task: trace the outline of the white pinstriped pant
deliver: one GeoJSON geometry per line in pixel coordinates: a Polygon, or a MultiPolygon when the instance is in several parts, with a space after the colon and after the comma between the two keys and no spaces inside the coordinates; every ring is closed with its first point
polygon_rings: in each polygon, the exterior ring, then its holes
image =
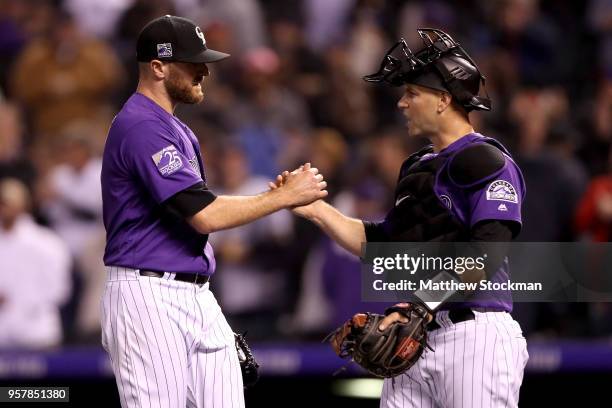
{"type": "Polygon", "coordinates": [[[393,379],[385,379],[381,399],[381,408],[407,408],[412,407],[435,408],[479,408],[518,407],[519,391],[528,357],[526,342],[519,325],[507,312],[484,312],[474,311],[475,319],[454,324],[448,320],[448,311],[441,311],[436,314],[436,321],[440,324],[441,328],[428,333],[428,342],[436,352],[426,350],[420,360],[404,374],[393,379]]]}
{"type": "Polygon", "coordinates": [[[234,335],[207,283],[201,287],[191,283],[172,280],[173,274],[167,272],[163,278],[140,276],[137,270],[118,267],[107,267],[108,280],[102,302],[102,344],[110,357],[118,388],[122,407],[153,407],[174,408],[197,407],[240,408],[244,407],[243,383],[235,345],[234,335]]]}

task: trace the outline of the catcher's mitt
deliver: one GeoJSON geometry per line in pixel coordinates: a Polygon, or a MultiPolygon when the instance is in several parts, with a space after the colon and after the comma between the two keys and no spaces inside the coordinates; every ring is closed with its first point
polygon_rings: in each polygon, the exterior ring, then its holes
{"type": "Polygon", "coordinates": [[[403,303],[387,309],[386,314],[399,312],[409,319],[407,323],[395,322],[387,326],[383,331],[379,331],[379,326],[385,316],[377,314],[368,313],[355,315],[330,335],[329,340],[337,355],[343,358],[350,358],[375,376],[387,378],[394,377],[403,373],[416,363],[427,345],[426,340],[427,333],[426,326],[429,320],[429,313],[423,306],[407,303],[403,303]]]}
{"type": "Polygon", "coordinates": [[[237,353],[242,373],[243,382],[244,388],[249,387],[255,384],[259,377],[258,371],[259,365],[255,360],[245,338],[246,333],[242,334],[234,333],[235,337],[237,353]]]}

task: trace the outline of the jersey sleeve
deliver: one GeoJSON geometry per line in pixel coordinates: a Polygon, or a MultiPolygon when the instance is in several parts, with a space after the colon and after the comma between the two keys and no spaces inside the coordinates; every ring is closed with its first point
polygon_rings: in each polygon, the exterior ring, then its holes
{"type": "Polygon", "coordinates": [[[122,146],[122,156],[128,171],[139,179],[157,203],[161,203],[177,193],[195,184],[203,182],[201,175],[196,172],[190,164],[176,137],[160,123],[155,121],[144,121],[136,125],[129,130],[122,146]]]}
{"type": "Polygon", "coordinates": [[[501,172],[491,179],[480,185],[472,188],[467,191],[467,199],[470,210],[469,226],[472,228],[478,223],[485,220],[491,220],[510,221],[516,225],[516,234],[520,229],[522,223],[521,208],[525,193],[524,181],[519,169],[511,159],[506,158],[506,162],[501,172]]]}
{"type": "Polygon", "coordinates": [[[193,216],[213,202],[218,197],[209,190],[205,183],[199,183],[181,191],[167,199],[163,203],[167,210],[181,217],[186,218],[193,216]]]}
{"type": "Polygon", "coordinates": [[[389,237],[385,227],[386,227],[386,220],[384,221],[376,222],[366,221],[362,221],[364,225],[364,229],[367,242],[385,242],[389,241],[389,237]]]}

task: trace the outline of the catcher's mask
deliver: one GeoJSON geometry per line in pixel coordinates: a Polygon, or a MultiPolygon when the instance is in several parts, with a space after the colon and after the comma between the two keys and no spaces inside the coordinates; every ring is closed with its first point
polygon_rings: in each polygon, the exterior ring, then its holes
{"type": "Polygon", "coordinates": [[[424,47],[415,53],[409,48],[404,39],[400,39],[386,54],[382,61],[378,72],[362,77],[366,82],[383,83],[393,86],[399,86],[409,83],[423,86],[450,93],[453,97],[466,111],[479,110],[491,111],[491,104],[490,99],[478,95],[481,82],[484,89],[485,78],[480,72],[476,64],[466,51],[446,33],[439,29],[421,28],[416,30],[423,41],[424,47]]]}

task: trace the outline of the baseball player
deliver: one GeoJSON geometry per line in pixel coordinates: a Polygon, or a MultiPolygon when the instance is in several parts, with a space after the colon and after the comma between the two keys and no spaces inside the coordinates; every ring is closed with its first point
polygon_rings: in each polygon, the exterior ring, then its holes
{"type": "Polygon", "coordinates": [[[326,184],[315,169],[305,166],[308,170],[292,175],[284,187],[254,196],[217,196],[207,188],[203,162],[198,142],[192,131],[172,113],[178,103],[196,104],[204,100],[202,80],[209,74],[207,64],[227,58],[228,54],[208,49],[202,30],[188,19],[168,15],[154,20],[144,27],[137,40],[137,57],[139,64],[139,82],[137,90],[127,101],[112,123],[104,149],[102,175],[103,213],[107,236],[104,261],[109,274],[102,303],[102,343],[111,358],[122,407],[244,407],[243,384],[233,333],[209,287],[209,280],[215,271],[215,258],[207,236],[212,232],[245,224],[281,209],[308,203],[326,196],[326,184]]]}
{"type": "MultiPolygon", "coordinates": [[[[508,152],[499,142],[475,132],[469,120],[469,112],[475,110],[490,111],[490,101],[478,94],[484,78],[467,52],[446,33],[435,29],[418,29],[425,47],[413,53],[402,39],[384,57],[379,72],[363,77],[366,81],[404,87],[404,93],[397,105],[407,119],[408,137],[423,137],[429,139],[432,144],[408,158],[401,167],[395,194],[395,204],[383,221],[373,223],[347,217],[322,200],[294,210],[297,214],[313,221],[338,243],[356,255],[361,255],[361,242],[428,241],[482,242],[487,241],[511,241],[521,230],[521,206],[524,196],[524,182],[520,171],[508,152]]],[[[426,350],[422,358],[403,375],[385,380],[381,398],[381,407],[516,407],[524,370],[528,357],[525,340],[518,324],[510,315],[512,300],[508,292],[488,293],[476,291],[465,301],[442,304],[427,327],[429,344],[436,351],[426,350]]],[[[482,271],[489,280],[507,281],[509,275],[507,259],[502,254],[499,269],[482,271]]],[[[392,310],[403,307],[399,305],[391,310],[378,328],[383,329],[393,322],[406,319],[402,314],[392,310]]],[[[274,189],[282,185],[289,173],[285,172],[270,187],[274,189]]]]}

